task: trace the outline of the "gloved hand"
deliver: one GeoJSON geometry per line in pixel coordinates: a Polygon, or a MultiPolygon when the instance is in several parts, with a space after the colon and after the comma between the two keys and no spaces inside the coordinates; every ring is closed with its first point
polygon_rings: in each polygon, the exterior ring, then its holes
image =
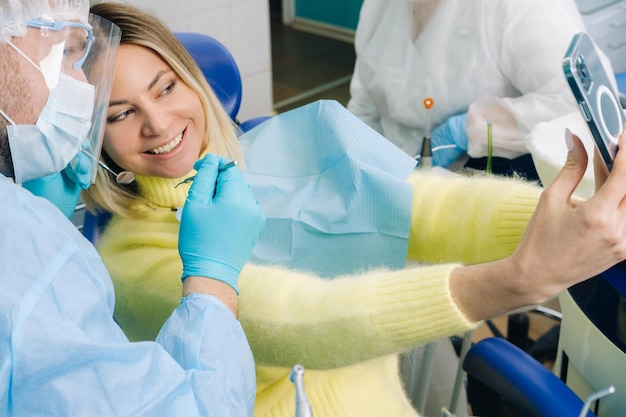
{"type": "Polygon", "coordinates": [[[182,280],[189,276],[202,276],[217,279],[231,286],[238,294],[237,283],[240,271],[247,260],[265,223],[265,216],[261,210],[255,197],[236,166],[231,167],[219,172],[218,168],[228,162],[224,159],[210,154],[193,165],[197,172],[182,212],[178,247],[183,266],[182,280]]]}
{"type": "Polygon", "coordinates": [[[46,198],[61,210],[67,218],[70,218],[74,212],[80,196],[81,188],[77,183],[70,179],[65,170],[59,173],[52,174],[48,176],[24,182],[22,186],[30,191],[35,195],[46,198]]]}
{"type": "MultiPolygon", "coordinates": [[[[80,152],[70,161],[65,170],[67,175],[84,190],[90,187],[94,169],[92,159],[85,152],[80,152]]],[[[82,149],[87,150],[86,146],[88,142],[85,142],[82,149]]]]}
{"type": "Polygon", "coordinates": [[[63,171],[44,177],[24,182],[22,186],[30,191],[35,195],[46,198],[61,210],[66,217],[70,218],[74,212],[80,196],[81,189],[87,189],[90,185],[92,170],[92,162],[88,156],[82,152],[79,152],[66,167],[63,171]]]}
{"type": "Polygon", "coordinates": [[[431,141],[433,152],[433,166],[447,167],[466,152],[468,148],[468,140],[466,131],[467,113],[463,113],[449,118],[441,125],[434,130],[431,135],[431,141]],[[445,146],[447,145],[455,145],[454,147],[437,149],[440,146],[445,146]]]}

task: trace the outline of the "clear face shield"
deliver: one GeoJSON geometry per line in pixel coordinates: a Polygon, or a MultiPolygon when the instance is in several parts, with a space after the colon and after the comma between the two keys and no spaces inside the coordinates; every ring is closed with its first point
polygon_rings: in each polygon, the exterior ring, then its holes
{"type": "Polygon", "coordinates": [[[117,26],[98,16],[89,13],[88,23],[76,21],[41,18],[28,20],[27,26],[39,32],[28,36],[38,36],[30,45],[39,46],[25,50],[10,42],[11,46],[41,73],[50,92],[47,102],[40,115],[35,126],[17,126],[12,121],[8,129],[16,182],[22,182],[52,174],[68,167],[83,189],[95,181],[96,169],[101,151],[112,76],[121,33],[117,26]]]}
{"type": "Polygon", "coordinates": [[[90,46],[85,48],[84,62],[81,62],[82,58],[78,58],[73,62],[69,62],[72,68],[79,64],[82,68],[89,84],[94,85],[94,101],[91,128],[88,134],[88,140],[82,150],[89,158],[89,182],[94,183],[97,171],[97,167],[102,147],[111,86],[116,57],[121,35],[120,29],[109,21],[98,16],[90,14],[89,21],[93,29],[94,41],[90,46]]]}

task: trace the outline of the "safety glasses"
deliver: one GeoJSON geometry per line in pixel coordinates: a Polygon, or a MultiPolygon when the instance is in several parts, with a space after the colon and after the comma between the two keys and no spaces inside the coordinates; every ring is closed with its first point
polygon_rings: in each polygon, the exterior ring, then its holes
{"type": "Polygon", "coordinates": [[[94,42],[95,39],[91,25],[83,23],[68,21],[56,21],[39,18],[28,20],[27,25],[30,27],[59,32],[66,28],[75,28],[84,29],[87,36],[84,44],[81,39],[81,44],[68,48],[64,51],[64,55],[68,56],[71,59],[75,55],[77,59],[73,61],[73,67],[76,71],[80,69],[84,63],[94,42]]]}

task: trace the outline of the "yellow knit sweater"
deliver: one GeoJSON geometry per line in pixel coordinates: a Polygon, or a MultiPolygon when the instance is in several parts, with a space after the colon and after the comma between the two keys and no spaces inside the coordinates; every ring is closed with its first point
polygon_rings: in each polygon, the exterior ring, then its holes
{"type": "MultiPolygon", "coordinates": [[[[259,417],[293,417],[295,408],[294,391],[288,377],[291,366],[299,362],[306,368],[305,386],[316,417],[400,417],[417,416],[405,396],[398,372],[397,353],[443,337],[464,332],[477,324],[468,321],[456,306],[448,291],[449,272],[461,263],[470,264],[505,257],[515,249],[540,195],[539,187],[514,180],[488,177],[445,179],[437,175],[415,172],[408,179],[414,191],[408,259],[425,265],[398,271],[375,270],[329,280],[276,267],[245,265],[240,277],[239,318],[247,334],[257,365],[257,397],[254,416],[259,417]]],[[[146,220],[131,220],[115,217],[101,237],[98,248],[115,284],[117,320],[132,340],[152,340],[180,299],[182,266],[177,249],[179,223],[170,208],[183,206],[188,187],[172,187],[178,181],[155,178],[138,178],[142,192],[156,207],[146,220]]]]}

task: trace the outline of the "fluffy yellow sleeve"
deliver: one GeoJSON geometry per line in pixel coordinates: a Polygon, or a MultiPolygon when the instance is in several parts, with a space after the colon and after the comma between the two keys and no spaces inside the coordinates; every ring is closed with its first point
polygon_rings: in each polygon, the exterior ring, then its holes
{"type": "Polygon", "coordinates": [[[460,176],[450,177],[416,171],[407,179],[413,186],[413,198],[412,221],[409,242],[408,259],[422,262],[435,263],[460,262],[467,264],[481,263],[506,257],[514,251],[537,204],[542,189],[535,184],[516,179],[482,175],[471,177],[460,176]]]}
{"type": "Polygon", "coordinates": [[[409,242],[409,259],[425,264],[398,271],[368,271],[327,281],[308,274],[267,267],[249,266],[240,277],[240,317],[258,364],[289,366],[297,362],[311,368],[321,368],[342,366],[388,354],[407,350],[418,345],[467,330],[477,324],[468,322],[453,302],[448,291],[448,273],[457,265],[450,262],[471,263],[498,259],[510,254],[515,248],[537,203],[541,189],[535,185],[499,177],[445,178],[435,174],[424,174],[416,172],[408,179],[414,188],[411,232],[409,242]]]}
{"type": "MultiPolygon", "coordinates": [[[[247,334],[257,364],[288,367],[297,362],[311,369],[338,367],[406,350],[421,344],[470,329],[477,323],[469,323],[451,299],[448,289],[448,273],[458,264],[418,266],[398,271],[367,271],[330,280],[321,279],[311,274],[271,266],[245,265],[240,277],[239,318],[247,334]]],[[[409,180],[414,186],[413,218],[409,248],[409,259],[425,262],[474,262],[508,255],[516,245],[539,195],[539,189],[523,183],[499,179],[443,179],[436,176],[411,176],[409,180]]],[[[116,319],[132,340],[152,340],[180,299],[182,266],[177,250],[178,222],[170,211],[157,211],[147,220],[114,219],[100,240],[99,249],[114,281],[116,293],[116,319]]]]}

